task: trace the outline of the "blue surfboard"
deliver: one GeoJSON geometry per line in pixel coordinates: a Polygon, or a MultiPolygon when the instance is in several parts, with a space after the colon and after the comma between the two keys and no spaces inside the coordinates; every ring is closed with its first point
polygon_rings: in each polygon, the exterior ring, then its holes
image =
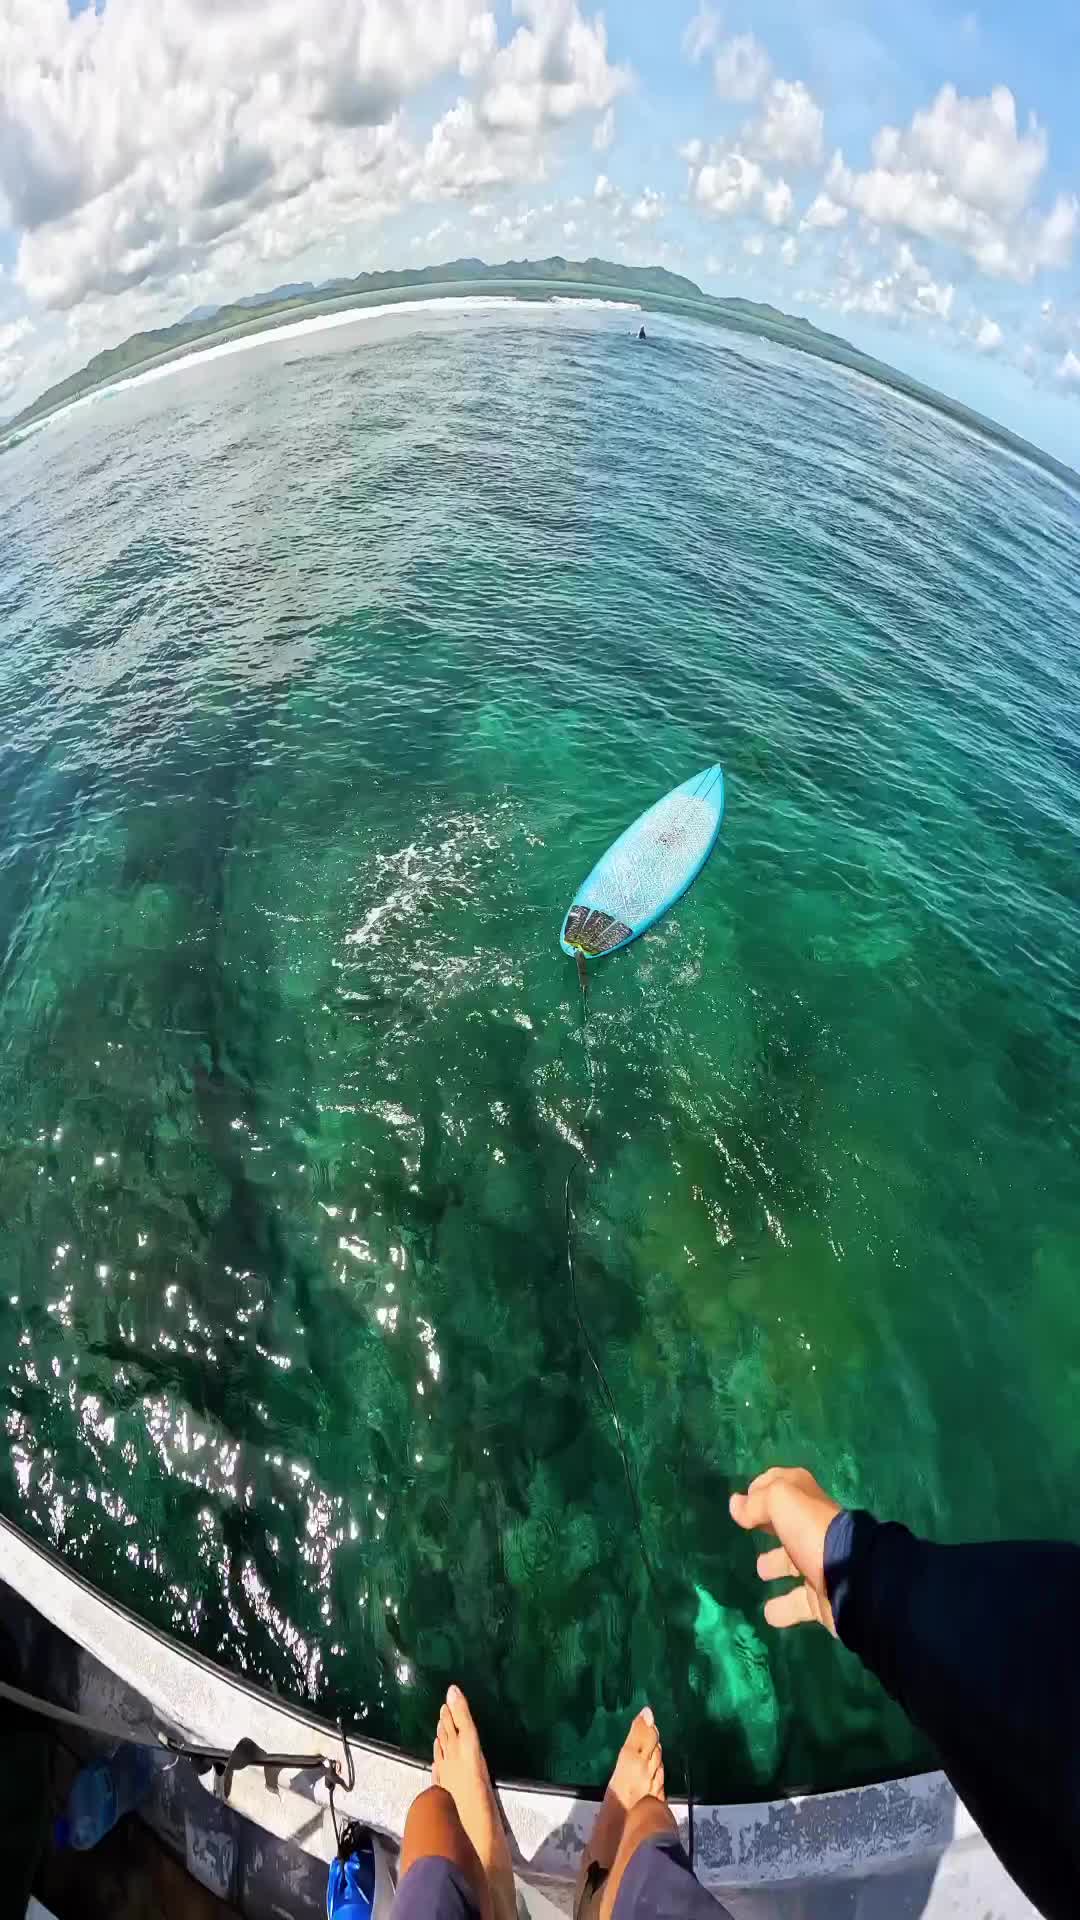
{"type": "Polygon", "coordinates": [[[684,782],[650,807],[614,842],[577,890],[562,927],[561,944],[564,953],[596,957],[616,952],[654,925],[694,882],[712,851],[720,830],[724,807],[724,781],[721,767],[715,764],[684,782]]]}

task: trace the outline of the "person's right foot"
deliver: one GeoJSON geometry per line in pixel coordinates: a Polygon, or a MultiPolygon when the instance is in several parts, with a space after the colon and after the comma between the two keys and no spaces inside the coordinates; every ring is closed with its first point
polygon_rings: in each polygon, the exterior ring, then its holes
{"type": "Polygon", "coordinates": [[[592,1863],[609,1870],[618,1851],[627,1815],[646,1796],[665,1802],[664,1769],[662,1746],[651,1708],[645,1707],[634,1719],[618,1757],[591,1834],[582,1868],[582,1879],[592,1863]]]}
{"type": "Polygon", "coordinates": [[[491,1891],[494,1920],[516,1920],[517,1907],[511,1856],[475,1723],[463,1692],[456,1685],[450,1687],[440,1714],[433,1751],[432,1780],[451,1794],[461,1823],[479,1858],[491,1891]]]}

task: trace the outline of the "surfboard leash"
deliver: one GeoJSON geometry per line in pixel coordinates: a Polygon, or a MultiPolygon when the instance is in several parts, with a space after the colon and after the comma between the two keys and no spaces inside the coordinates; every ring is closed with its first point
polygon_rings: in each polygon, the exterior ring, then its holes
{"type": "MultiPolygon", "coordinates": [[[[668,1611],[647,1543],[640,1496],[615,1398],[593,1343],[580,1303],[574,1252],[574,1215],[571,1197],[571,1185],[576,1163],[571,1163],[567,1173],[564,1190],[567,1268],[571,1300],[582,1343],[596,1378],[601,1398],[611,1418],[624,1473],[633,1525],[642,1565],[667,1637],[668,1611]]],[[[687,1806],[688,1840],[688,1857],[693,1870],[695,1854],[694,1800],[684,1712],[683,1769],[687,1806]]],[[[576,955],[581,994],[581,1024],[584,1031],[588,1018],[588,982],[584,956],[579,949],[576,955]]],[[[595,1104],[595,1078],[591,1054],[586,1040],[586,1055],[589,1062],[590,1097],[583,1120],[581,1158],[584,1163],[584,1131],[595,1104]]]]}
{"type": "Polygon", "coordinates": [[[581,1017],[582,1027],[586,1026],[588,1015],[588,978],[585,952],[579,946],[575,951],[578,980],[581,992],[581,1017]]]}

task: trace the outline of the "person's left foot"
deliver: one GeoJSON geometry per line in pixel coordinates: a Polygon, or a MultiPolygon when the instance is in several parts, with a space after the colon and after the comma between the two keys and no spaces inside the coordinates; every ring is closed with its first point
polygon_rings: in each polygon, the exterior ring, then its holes
{"type": "Polygon", "coordinates": [[[494,1920],[516,1920],[517,1907],[510,1852],[476,1727],[466,1698],[458,1686],[450,1686],[440,1716],[433,1751],[432,1781],[450,1793],[463,1827],[477,1853],[491,1889],[494,1920]]]}
{"type": "Polygon", "coordinates": [[[618,1757],[584,1853],[579,1880],[579,1889],[591,1865],[607,1870],[613,1865],[622,1837],[627,1815],[640,1800],[650,1797],[662,1802],[666,1800],[663,1752],[652,1709],[646,1706],[635,1716],[618,1757]]]}

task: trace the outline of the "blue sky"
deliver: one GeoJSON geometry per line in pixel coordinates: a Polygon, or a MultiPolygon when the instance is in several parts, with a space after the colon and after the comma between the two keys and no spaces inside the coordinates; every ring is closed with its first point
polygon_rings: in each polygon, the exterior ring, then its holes
{"type": "Polygon", "coordinates": [[[0,414],[139,327],[169,323],[194,306],[292,280],[478,254],[490,260],[556,252],[667,264],[716,293],[737,293],[801,313],[1000,420],[1080,466],[1080,127],[1075,108],[1080,16],[1076,7],[912,1],[897,10],[846,0],[726,0],[725,5],[620,4],[601,11],[584,0],[408,0],[96,0],[0,0],[0,414]]]}

